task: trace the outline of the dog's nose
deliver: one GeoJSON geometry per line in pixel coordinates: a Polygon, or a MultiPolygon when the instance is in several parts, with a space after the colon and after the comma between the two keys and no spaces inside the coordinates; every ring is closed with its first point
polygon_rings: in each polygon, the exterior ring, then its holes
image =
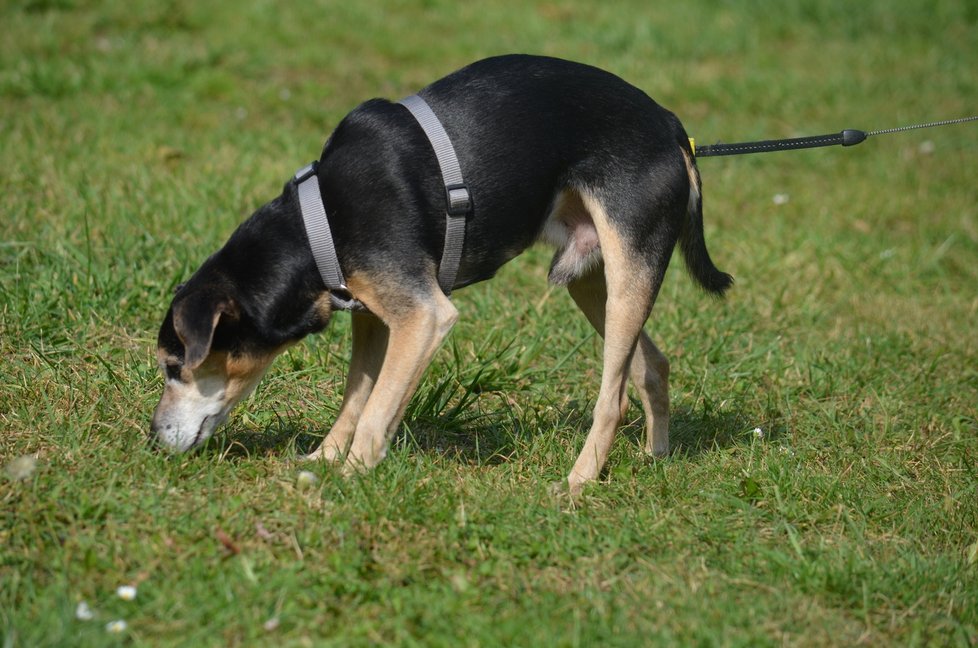
{"type": "Polygon", "coordinates": [[[150,423],[149,430],[146,434],[147,443],[155,450],[163,449],[160,433],[162,427],[154,417],[150,423]]]}

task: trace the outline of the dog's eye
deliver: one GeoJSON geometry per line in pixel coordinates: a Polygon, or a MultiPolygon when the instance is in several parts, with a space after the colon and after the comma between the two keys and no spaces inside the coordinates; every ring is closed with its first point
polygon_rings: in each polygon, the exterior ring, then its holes
{"type": "Polygon", "coordinates": [[[181,379],[181,368],[179,364],[174,364],[169,363],[165,365],[165,371],[167,380],[180,381],[181,379]]]}

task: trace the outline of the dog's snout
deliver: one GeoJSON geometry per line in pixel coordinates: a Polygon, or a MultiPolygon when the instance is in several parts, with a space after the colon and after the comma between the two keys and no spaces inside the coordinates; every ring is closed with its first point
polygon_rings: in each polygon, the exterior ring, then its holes
{"type": "Polygon", "coordinates": [[[177,436],[179,424],[174,420],[171,412],[160,405],[154,412],[149,424],[146,434],[148,443],[155,449],[166,449],[172,445],[171,439],[177,436]]]}

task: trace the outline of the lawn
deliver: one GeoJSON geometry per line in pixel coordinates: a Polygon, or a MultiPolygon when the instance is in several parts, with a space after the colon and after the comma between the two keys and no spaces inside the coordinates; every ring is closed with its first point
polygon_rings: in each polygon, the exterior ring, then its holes
{"type": "Polygon", "coordinates": [[[403,96],[474,59],[503,52],[533,52],[588,62],[623,76],[676,113],[699,143],[877,129],[978,113],[978,8],[971,0],[785,0],[774,10],[736,2],[390,2],[222,3],[68,0],[11,0],[0,5],[0,467],[0,638],[4,646],[173,645],[289,646],[976,645],[978,638],[978,124],[875,137],[856,147],[701,160],[708,244],[718,265],[738,280],[723,303],[703,295],[675,262],[646,328],[672,361],[672,454],[658,461],[642,457],[642,408],[633,402],[604,476],[575,502],[554,498],[549,485],[565,476],[583,442],[598,385],[601,345],[564,291],[546,287],[549,252],[536,248],[503,269],[496,280],[455,294],[461,319],[427,374],[385,462],[365,477],[345,478],[329,467],[296,461],[319,441],[338,411],[350,342],[348,315],[286,353],[213,441],[195,455],[166,456],[146,447],[148,421],[163,384],[155,364],[155,334],[174,289],[300,166],[317,156],[333,125],[362,99],[403,96]],[[116,595],[121,584],[137,587],[132,601],[116,595]],[[77,618],[81,601],[94,618],[77,618]]]}

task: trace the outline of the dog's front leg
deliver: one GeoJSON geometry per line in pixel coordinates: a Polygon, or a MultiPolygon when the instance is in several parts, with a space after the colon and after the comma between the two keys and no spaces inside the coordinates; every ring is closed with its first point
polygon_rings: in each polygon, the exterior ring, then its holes
{"type": "Polygon", "coordinates": [[[386,325],[371,312],[352,312],[352,352],[342,404],[337,418],[326,437],[317,449],[304,458],[311,460],[320,459],[335,462],[341,461],[351,444],[356,427],[379,374],[387,348],[388,340],[388,331],[386,325]]]}
{"type": "Polygon", "coordinates": [[[390,441],[417,386],[425,369],[457,319],[458,313],[448,298],[435,287],[428,299],[393,313],[388,313],[386,318],[389,329],[388,343],[382,367],[357,423],[344,469],[348,473],[373,467],[385,457],[390,441]]]}

